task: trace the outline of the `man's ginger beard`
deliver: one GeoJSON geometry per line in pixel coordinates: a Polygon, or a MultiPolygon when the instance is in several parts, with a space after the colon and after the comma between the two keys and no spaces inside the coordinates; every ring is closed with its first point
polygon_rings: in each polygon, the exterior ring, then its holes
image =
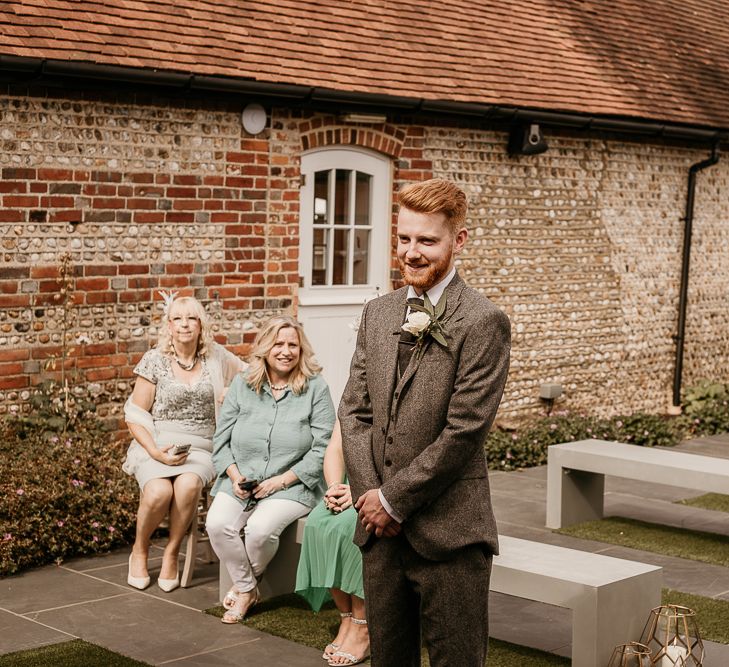
{"type": "MultiPolygon", "coordinates": [[[[450,252],[447,256],[434,263],[430,263],[424,271],[413,274],[409,271],[408,265],[405,261],[398,257],[399,270],[405,283],[414,287],[422,291],[426,291],[441,281],[448,274],[452,255],[450,252]]],[[[412,262],[413,265],[420,266],[427,264],[427,260],[422,259],[417,262],[412,262]]]]}

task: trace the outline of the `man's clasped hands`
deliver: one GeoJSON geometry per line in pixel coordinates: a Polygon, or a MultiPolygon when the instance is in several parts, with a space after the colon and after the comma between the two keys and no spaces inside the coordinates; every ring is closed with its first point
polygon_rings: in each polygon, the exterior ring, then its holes
{"type": "Polygon", "coordinates": [[[374,532],[377,537],[393,537],[399,534],[401,530],[401,526],[385,509],[380,500],[378,489],[371,489],[360,496],[355,505],[360,521],[368,533],[374,532]]]}

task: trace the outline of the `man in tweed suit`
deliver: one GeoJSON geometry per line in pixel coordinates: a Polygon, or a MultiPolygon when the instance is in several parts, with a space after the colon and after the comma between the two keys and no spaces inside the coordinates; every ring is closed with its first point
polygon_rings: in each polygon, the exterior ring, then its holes
{"type": "Polygon", "coordinates": [[[365,591],[373,667],[419,667],[421,636],[429,651],[431,666],[483,667],[486,659],[488,636],[488,594],[492,555],[498,553],[497,531],[492,509],[483,445],[501,398],[508,370],[510,343],[510,321],[492,302],[465,284],[453,266],[467,239],[465,194],[451,182],[435,179],[404,187],[400,193],[397,232],[397,260],[407,286],[365,304],[349,378],[339,409],[346,466],[359,518],[354,540],[363,551],[365,591]],[[433,314],[426,316],[406,299],[426,295],[433,314]],[[414,337],[402,332],[406,314],[414,337]],[[423,322],[438,322],[423,331],[423,322]]]}

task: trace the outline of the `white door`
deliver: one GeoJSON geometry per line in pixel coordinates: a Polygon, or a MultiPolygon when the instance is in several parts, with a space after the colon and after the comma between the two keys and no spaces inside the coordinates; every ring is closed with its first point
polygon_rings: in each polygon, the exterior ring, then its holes
{"type": "Polygon", "coordinates": [[[391,164],[389,159],[373,152],[355,149],[331,148],[303,154],[301,167],[302,177],[300,220],[300,270],[302,278],[299,294],[298,316],[314,349],[337,406],[348,377],[350,363],[356,340],[356,324],[364,303],[377,294],[389,290],[391,203],[391,164]]]}

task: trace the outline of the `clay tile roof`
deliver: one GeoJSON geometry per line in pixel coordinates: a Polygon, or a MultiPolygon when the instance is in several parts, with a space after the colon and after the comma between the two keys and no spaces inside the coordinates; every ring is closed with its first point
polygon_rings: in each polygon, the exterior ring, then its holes
{"type": "Polygon", "coordinates": [[[729,29],[725,0],[417,0],[101,0],[0,0],[0,54],[152,69],[417,98],[612,115],[722,128],[729,128],[729,29]]]}

